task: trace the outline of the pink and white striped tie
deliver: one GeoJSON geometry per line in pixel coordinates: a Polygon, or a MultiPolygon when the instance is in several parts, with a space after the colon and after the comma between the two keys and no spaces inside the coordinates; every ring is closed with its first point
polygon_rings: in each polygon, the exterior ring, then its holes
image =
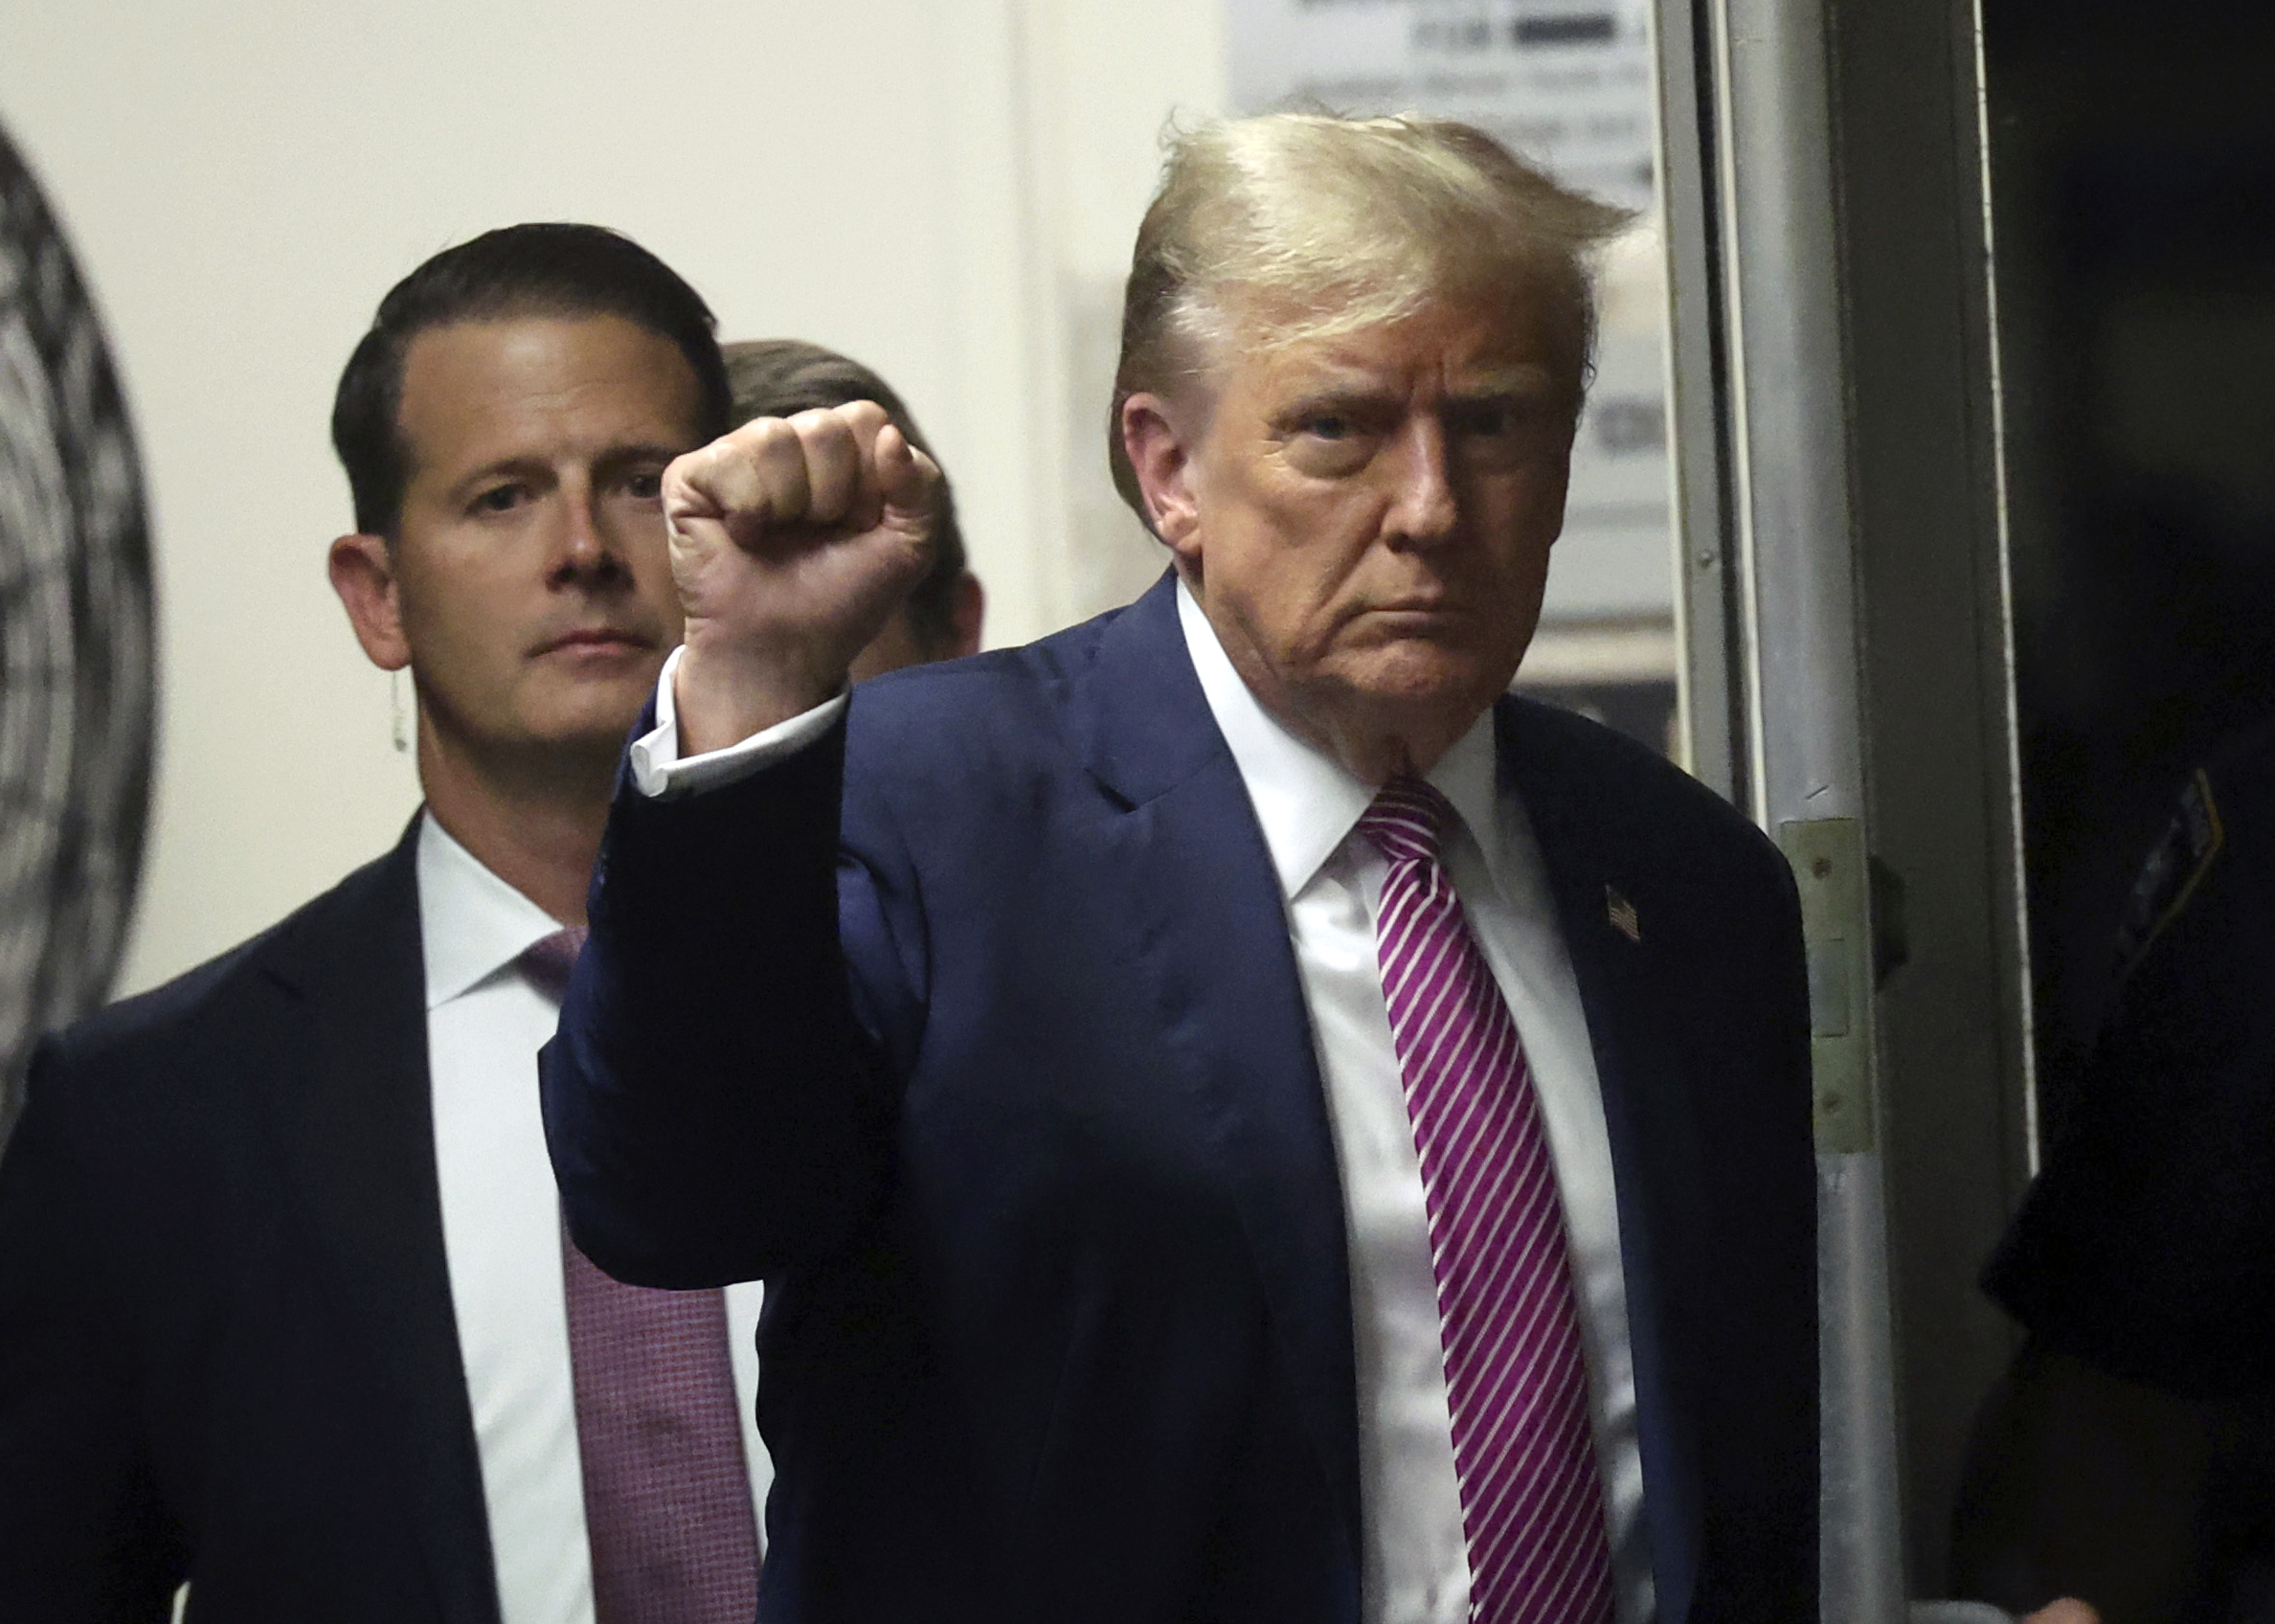
{"type": "Polygon", "coordinates": [[[1612,1579],[1602,1485],[1593,1449],[1582,1336],[1549,1145],[1515,1023],[1472,936],[1437,852],[1453,809],[1437,790],[1410,777],[1385,786],[1358,825],[1390,862],[1378,914],[1378,956],[1425,1186],[1471,1583],[1470,1617],[1483,1624],[1603,1624],[1612,1616],[1612,1579]]]}

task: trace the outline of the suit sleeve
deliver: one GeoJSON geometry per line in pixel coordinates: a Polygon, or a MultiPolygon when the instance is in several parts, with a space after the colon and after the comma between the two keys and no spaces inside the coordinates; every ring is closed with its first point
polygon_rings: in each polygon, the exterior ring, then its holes
{"type": "Polygon", "coordinates": [[[73,1136],[74,1087],[51,1039],[34,1060],[27,1109],[0,1164],[0,1616],[15,1624],[158,1624],[169,1617],[172,1592],[186,1575],[185,1552],[153,1484],[133,1373],[130,1288],[105,1261],[101,1245],[107,1207],[73,1136]]]}
{"type": "Polygon", "coordinates": [[[1795,877],[1782,852],[1747,831],[1759,862],[1758,956],[1748,1011],[1752,1051],[1759,1056],[1756,1086],[1719,1104],[1739,1119],[1753,1167],[1747,1228],[1733,1240],[1734,1256],[1745,1257],[1761,1326],[1776,1328],[1736,1353],[1728,1377],[1733,1395],[1743,1387],[1753,1421],[1727,1441],[1734,1456],[1744,1455],[1751,1512],[1733,1519],[1724,1532],[1742,1556],[1748,1617],[1813,1619],[1819,1615],[1820,1410],[1817,1277],[1818,1273],[1816,1164],[1812,1126],[1813,1087],[1805,943],[1795,877]]]}
{"type": "Polygon", "coordinates": [[[2187,1399],[2216,1401],[2275,1391],[2275,1024],[2264,1018],[2263,990],[2237,1010],[2179,1024],[2141,1017],[2107,1034],[2080,1088],[2081,1099],[1985,1273],[1986,1289],[2039,1339],[2117,1377],[2187,1399]],[[2245,1026],[2263,1028],[2247,1041],[2234,1037],[2245,1026]],[[2223,1026],[2229,1044],[2207,1040],[2223,1026]]]}
{"type": "Polygon", "coordinates": [[[572,1236],[597,1264],[623,1280],[683,1289],[757,1277],[843,1246],[881,1197],[889,1161],[893,1086],[875,1010],[907,1006],[899,956],[874,953],[858,1005],[841,936],[841,912],[867,937],[889,936],[878,896],[910,889],[849,858],[839,877],[845,731],[841,723],[813,745],[746,779],[678,800],[655,800],[620,783],[594,882],[590,936],[565,1001],[560,1030],[540,1062],[548,1136],[572,1236]]]}
{"type": "Polygon", "coordinates": [[[2275,824],[2275,760],[2262,751],[2209,778],[2199,773],[2137,884],[2123,944],[2134,956],[2041,1170],[1985,1274],[1990,1293],[2047,1344],[2127,1381],[2189,1400],[2222,1401],[2275,1391],[2275,868],[2262,856],[2275,824]],[[2190,830],[2224,826],[2224,841],[2194,838],[2190,830]]]}

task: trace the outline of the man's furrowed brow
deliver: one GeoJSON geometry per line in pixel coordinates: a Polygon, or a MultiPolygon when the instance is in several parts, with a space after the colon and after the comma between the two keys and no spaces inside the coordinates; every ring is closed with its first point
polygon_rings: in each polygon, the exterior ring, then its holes
{"type": "Polygon", "coordinates": [[[1311,380],[1308,385],[1290,396],[1274,416],[1284,421],[1322,413],[1345,414],[1389,408],[1397,402],[1401,393],[1380,380],[1355,372],[1343,377],[1311,380]]]}
{"type": "Polygon", "coordinates": [[[1327,405],[1340,405],[1389,399],[1397,393],[1378,383],[1355,378],[1349,380],[1317,383],[1291,396],[1291,403],[1299,409],[1327,405]]]}
{"type": "Polygon", "coordinates": [[[674,460],[691,448],[658,442],[635,442],[609,447],[594,460],[595,470],[604,473],[619,471],[624,468],[653,464],[659,466],[674,460]]]}
{"type": "MultiPolygon", "coordinates": [[[[543,483],[554,478],[554,462],[534,454],[502,457],[467,472],[451,487],[454,498],[469,495],[482,485],[500,479],[514,479],[543,483]]],[[[660,441],[638,441],[607,446],[590,460],[596,474],[610,475],[630,467],[666,464],[688,448],[660,441]]]]}
{"type": "Polygon", "coordinates": [[[532,456],[507,456],[483,464],[462,475],[450,488],[451,500],[461,500],[470,496],[481,487],[501,480],[546,481],[552,477],[552,466],[545,459],[532,456]]]}
{"type": "Polygon", "coordinates": [[[1544,366],[1525,364],[1488,370],[1460,379],[1448,393],[1449,398],[1473,403],[1514,402],[1537,398],[1558,393],[1559,385],[1555,373],[1544,366]]]}

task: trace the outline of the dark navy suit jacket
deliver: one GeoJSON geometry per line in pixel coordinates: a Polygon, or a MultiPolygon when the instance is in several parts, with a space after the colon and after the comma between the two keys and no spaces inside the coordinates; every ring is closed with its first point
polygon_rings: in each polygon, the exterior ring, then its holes
{"type": "Polygon", "coordinates": [[[415,822],[395,850],[227,956],[44,1041],[34,1062],[26,1111],[0,1164],[0,1619],[9,1624],[166,1624],[176,1585],[191,1580],[190,1624],[498,1624],[500,1613],[474,1427],[457,1337],[444,1248],[428,1079],[415,822]]]}
{"type": "MultiPolygon", "coordinates": [[[[760,1617],[804,1624],[1033,1620],[1333,1624],[1357,1617],[1361,1517],[1351,1308],[1338,1169],[1282,899],[1239,775],[1197,686],[1166,581],[1131,607],[1025,649],[883,679],[857,691],[841,731],[743,782],[675,801],[619,795],[595,888],[594,933],[543,1069],[549,1131],[574,1234],[600,1265],[634,1281],[686,1286],[766,1276],[760,1418],[777,1468],[760,1617]]],[[[1724,803],[1651,754],[1577,716],[1510,699],[1497,712],[1501,771],[1535,823],[1588,1017],[1613,1152],[1633,1343],[1648,1524],[1662,1620],[1813,1620],[1817,1487],[1813,1192],[1803,959],[1791,881],[1774,848],[1724,803]],[[1608,917],[1612,896],[1633,905],[1636,940],[1608,917]]]]}

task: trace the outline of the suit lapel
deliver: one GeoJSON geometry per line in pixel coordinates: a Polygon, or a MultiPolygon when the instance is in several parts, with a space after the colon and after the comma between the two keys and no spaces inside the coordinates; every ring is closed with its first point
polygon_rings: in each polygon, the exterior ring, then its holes
{"type": "Polygon", "coordinates": [[[1496,715],[1502,781],[1516,785],[1535,832],[1586,1012],[1613,1164],[1657,1615],[1671,1621],[1685,1618],[1698,1568],[1702,1515],[1692,1395],[1681,1366],[1676,1293],[1685,1270],[1678,1254],[1688,1230],[1680,1193],[1701,1185],[1690,1163],[1696,1144],[1682,1130],[1681,1075],[1651,973],[1648,912],[1637,921],[1633,868],[1588,804],[1585,784],[1516,701],[1502,701],[1496,715]]]}
{"type": "Polygon", "coordinates": [[[1110,625],[1075,706],[1092,772],[1120,804],[1107,831],[1108,871],[1122,885],[1121,910],[1135,924],[1137,955],[1158,1001],[1160,1028],[1198,1097],[1218,1160],[1232,1188],[1270,1307],[1277,1346],[1356,1558],[1359,1545],[1356,1384],[1342,1197],[1321,1084],[1278,883],[1239,772],[1210,714],[1182,639],[1171,578],[1166,578],[1110,625]]]}
{"type": "MultiPolygon", "coordinates": [[[[1355,1374],[1343,1209],[1331,1132],[1279,887],[1237,768],[1215,725],[1183,645],[1171,582],[1164,580],[1107,628],[1073,710],[1092,774],[1124,806],[1106,837],[1168,1041],[1196,1090],[1240,1207],[1291,1377],[1356,1552],[1359,1537],[1355,1374]]],[[[1499,707],[1497,731],[1503,781],[1516,785],[1535,828],[1588,1024],[1613,1160],[1657,1615],[1675,1621],[1687,1615],[1702,1539],[1701,1482],[1677,1301],[1686,1221],[1681,1192],[1700,1186],[1676,1053],[1654,985],[1648,947],[1618,922],[1636,884],[1588,801],[1583,778],[1512,702],[1499,707]]]]}
{"type": "Polygon", "coordinates": [[[371,1418],[399,1459],[404,1495],[427,1559],[441,1617],[451,1624],[496,1624],[500,1615],[475,1437],[458,1342],[444,1251],[431,1109],[416,859],[418,821],[394,852],[339,892],[339,906],[278,937],[265,968],[299,1006],[298,1072],[279,1078],[277,1108],[290,1175],[316,1236],[326,1294],[360,1346],[384,1407],[371,1418]]]}

